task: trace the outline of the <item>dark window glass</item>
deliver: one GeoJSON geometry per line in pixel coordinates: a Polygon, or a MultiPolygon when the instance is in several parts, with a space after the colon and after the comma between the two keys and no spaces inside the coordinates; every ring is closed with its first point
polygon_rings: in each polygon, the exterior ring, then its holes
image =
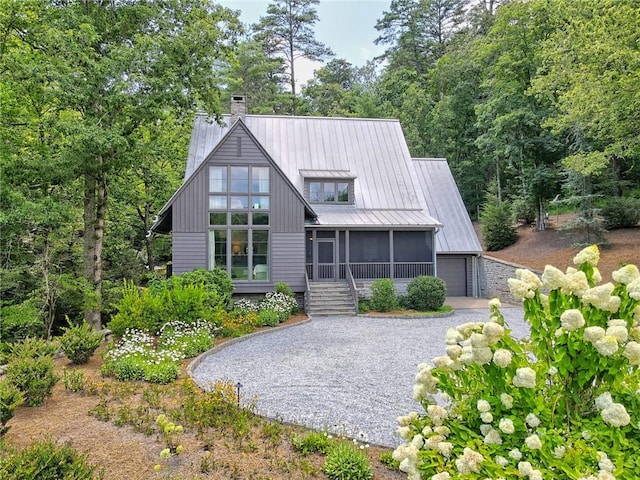
{"type": "Polygon", "coordinates": [[[349,202],[349,183],[339,182],[337,185],[337,189],[338,193],[337,200],[339,202],[349,202]]]}
{"type": "Polygon", "coordinates": [[[234,225],[248,225],[248,213],[232,213],[231,216],[231,224],[234,225]]]}
{"type": "Polygon", "coordinates": [[[210,225],[215,226],[222,225],[226,225],[227,223],[227,216],[226,212],[210,212],[210,225]]]}
{"type": "Polygon", "coordinates": [[[209,265],[210,269],[218,268],[227,269],[227,230],[209,230],[209,256],[210,260],[209,265]]]}
{"type": "Polygon", "coordinates": [[[332,231],[317,231],[317,238],[335,238],[335,231],[331,230],[332,231]]]}
{"type": "Polygon", "coordinates": [[[253,225],[269,225],[269,213],[265,213],[261,212],[262,213],[254,213],[252,214],[253,218],[253,225]]]}
{"type": "Polygon", "coordinates": [[[231,230],[231,275],[233,279],[237,279],[244,280],[248,279],[248,230],[231,230]]]}
{"type": "Polygon", "coordinates": [[[269,232],[266,230],[253,230],[252,235],[252,244],[253,256],[252,260],[253,268],[253,279],[258,280],[269,280],[269,232]]]}
{"type": "Polygon", "coordinates": [[[336,184],[333,182],[324,182],[323,185],[323,201],[326,202],[334,202],[335,200],[335,192],[336,184]]]}

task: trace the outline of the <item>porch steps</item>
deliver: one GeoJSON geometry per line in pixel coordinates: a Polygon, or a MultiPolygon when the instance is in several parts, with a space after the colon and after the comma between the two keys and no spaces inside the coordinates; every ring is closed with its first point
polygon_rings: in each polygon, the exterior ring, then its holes
{"type": "Polygon", "coordinates": [[[311,316],[326,316],[333,315],[352,316],[356,314],[356,306],[350,289],[347,283],[335,282],[312,282],[310,285],[309,297],[307,307],[311,316]]]}

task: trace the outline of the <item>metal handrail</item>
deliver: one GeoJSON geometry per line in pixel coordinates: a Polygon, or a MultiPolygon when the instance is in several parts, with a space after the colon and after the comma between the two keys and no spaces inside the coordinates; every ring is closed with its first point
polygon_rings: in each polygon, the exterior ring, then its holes
{"type": "Polygon", "coordinates": [[[306,269],[305,270],[305,282],[304,303],[304,309],[308,314],[309,308],[309,300],[310,284],[306,269]]]}
{"type": "Polygon", "coordinates": [[[357,314],[359,302],[359,297],[358,292],[354,278],[349,265],[347,263],[346,268],[346,275],[348,284],[351,291],[352,297],[355,303],[355,310],[357,314]]]}

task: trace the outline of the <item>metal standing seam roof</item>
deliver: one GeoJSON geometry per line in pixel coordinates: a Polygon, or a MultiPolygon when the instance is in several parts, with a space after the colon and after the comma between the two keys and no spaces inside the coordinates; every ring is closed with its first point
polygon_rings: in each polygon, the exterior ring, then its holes
{"type": "MultiPolygon", "coordinates": [[[[291,182],[301,195],[304,191],[304,178],[323,176],[327,178],[354,178],[355,206],[347,209],[325,209],[317,205],[312,205],[318,216],[318,225],[353,226],[382,225],[405,226],[441,226],[440,222],[430,212],[420,188],[414,166],[398,120],[254,115],[246,115],[243,120],[244,124],[291,182]]],[[[229,130],[230,116],[223,116],[224,125],[220,126],[203,114],[196,116],[190,145],[185,178],[185,182],[206,158],[229,130]]]]}
{"type": "Polygon", "coordinates": [[[446,159],[440,158],[414,158],[414,163],[425,199],[429,206],[431,211],[436,217],[444,220],[444,225],[436,236],[436,251],[443,253],[470,253],[479,254],[483,250],[460,194],[446,159]]]}
{"type": "MultiPolygon", "coordinates": [[[[441,253],[480,253],[482,249],[446,160],[439,158],[411,159],[400,124],[398,120],[248,115],[243,118],[244,124],[302,196],[305,178],[354,179],[355,205],[313,205],[313,210],[318,216],[316,226],[355,227],[440,227],[436,240],[436,252],[441,253]]],[[[185,173],[185,183],[230,130],[230,115],[223,116],[223,126],[219,125],[201,113],[195,118],[185,173]]],[[[170,206],[171,200],[163,207],[163,213],[170,206]]]]}

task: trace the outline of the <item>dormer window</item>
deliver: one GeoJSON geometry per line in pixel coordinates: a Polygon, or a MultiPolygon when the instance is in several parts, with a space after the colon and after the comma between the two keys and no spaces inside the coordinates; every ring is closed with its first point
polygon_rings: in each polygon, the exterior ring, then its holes
{"type": "Polygon", "coordinates": [[[312,203],[351,203],[350,186],[350,182],[342,181],[337,181],[319,180],[317,181],[309,181],[309,201],[312,203]]]}

